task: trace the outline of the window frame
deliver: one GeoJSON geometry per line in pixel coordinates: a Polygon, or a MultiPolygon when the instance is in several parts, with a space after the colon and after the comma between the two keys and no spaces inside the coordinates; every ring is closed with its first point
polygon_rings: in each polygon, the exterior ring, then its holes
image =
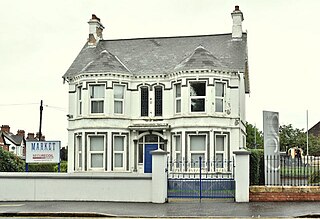
{"type": "Polygon", "coordinates": [[[82,139],[82,135],[81,134],[77,134],[75,140],[76,138],[76,145],[75,143],[76,147],[76,160],[75,164],[76,162],[75,170],[78,171],[82,171],[83,169],[84,164],[83,159],[83,153],[84,155],[83,151],[84,147],[83,149],[82,139]],[[81,147],[81,151],[80,149],[81,147]]]}
{"type": "Polygon", "coordinates": [[[224,163],[227,161],[227,156],[228,136],[227,134],[219,133],[215,133],[214,138],[214,156],[215,166],[215,170],[218,170],[225,169],[229,164],[224,163]],[[223,145],[224,149],[223,151],[219,150],[218,152],[217,147],[217,137],[223,137],[223,145]],[[217,159],[217,155],[222,155],[222,165],[220,166],[218,166],[219,164],[217,159]]]}
{"type": "Polygon", "coordinates": [[[154,89],[154,115],[157,117],[162,117],[163,115],[163,87],[161,86],[155,86],[154,89]],[[157,96],[157,91],[158,91],[160,90],[161,97],[160,100],[158,94],[157,96]]]}
{"type": "Polygon", "coordinates": [[[113,135],[113,139],[112,152],[113,152],[112,157],[113,157],[112,166],[114,171],[122,171],[126,170],[127,158],[127,136],[125,135],[121,135],[115,134],[117,135],[113,135]],[[120,137],[123,138],[123,151],[116,151],[115,148],[115,139],[116,137],[120,137]],[[117,154],[122,154],[122,167],[116,167],[115,162],[115,155],[117,154]]]}
{"type": "Polygon", "coordinates": [[[89,97],[90,107],[89,105],[90,109],[90,114],[104,114],[105,112],[105,102],[106,92],[106,88],[105,84],[90,84],[89,87],[89,97]],[[92,87],[102,87],[103,91],[103,97],[93,97],[92,94],[92,89],[95,89],[92,87]],[[102,102],[102,112],[92,112],[93,109],[92,104],[94,102],[102,102]]]}
{"type": "Polygon", "coordinates": [[[174,105],[174,110],[175,114],[181,114],[182,108],[181,109],[182,105],[182,100],[181,96],[182,92],[181,93],[182,89],[181,91],[182,88],[181,83],[175,83],[174,86],[174,98],[175,102],[174,105]],[[177,88],[180,87],[180,95],[178,96],[177,88]],[[180,111],[178,111],[178,102],[180,106],[180,111]]]}
{"type": "Polygon", "coordinates": [[[221,81],[216,81],[215,84],[215,112],[218,113],[224,113],[225,111],[225,105],[226,89],[226,83],[221,81]],[[221,96],[217,96],[217,84],[221,84],[223,87],[222,86],[223,91],[223,95],[221,96]],[[217,111],[217,100],[223,101],[222,102],[222,111],[217,111]]]}
{"type": "MultiPolygon", "coordinates": [[[[188,161],[190,162],[190,166],[191,170],[195,170],[199,171],[199,162],[198,164],[194,164],[192,160],[192,155],[195,154],[203,154],[202,167],[203,168],[205,168],[207,164],[206,165],[208,158],[208,134],[202,133],[198,133],[200,134],[188,134],[188,161]],[[204,136],[205,140],[204,150],[191,150],[191,137],[193,137],[194,136],[204,136]]],[[[200,160],[198,159],[195,161],[197,162],[200,160]]]]}
{"type": "Polygon", "coordinates": [[[120,115],[124,115],[124,109],[125,109],[124,105],[126,86],[124,85],[118,84],[114,84],[113,95],[114,102],[113,100],[114,105],[113,110],[114,114],[120,115]],[[122,96],[123,96],[122,100],[121,98],[116,98],[115,95],[115,87],[122,87],[122,92],[123,90],[122,96]],[[117,102],[121,102],[122,109],[121,107],[122,112],[120,113],[116,112],[115,107],[115,103],[117,102]]]}
{"type": "Polygon", "coordinates": [[[207,110],[206,104],[207,100],[207,81],[199,80],[195,81],[189,81],[189,112],[192,113],[205,113],[207,110]],[[205,96],[201,96],[191,95],[192,83],[195,83],[204,84],[204,92],[205,96]],[[192,100],[202,100],[203,98],[204,103],[204,107],[203,111],[193,111],[192,108],[192,100]]]}
{"type": "Polygon", "coordinates": [[[144,86],[140,87],[140,116],[143,117],[148,117],[149,115],[149,87],[147,86],[144,86]],[[147,95],[146,96],[145,100],[143,100],[143,90],[145,90],[147,95]],[[146,108],[144,111],[144,107],[146,108]],[[145,105],[145,106],[142,105],[146,104],[145,105]]]}
{"type": "Polygon", "coordinates": [[[107,145],[106,144],[106,136],[102,134],[91,134],[87,136],[88,147],[87,148],[88,159],[87,164],[88,170],[97,171],[104,171],[106,168],[106,157],[107,159],[106,149],[107,145]],[[94,137],[102,137],[103,139],[103,150],[97,151],[91,151],[91,138],[94,137]],[[92,167],[91,162],[93,153],[94,154],[102,154],[102,167],[92,167]]]}
{"type": "Polygon", "coordinates": [[[83,104],[82,98],[83,94],[82,93],[82,86],[78,86],[77,89],[77,114],[78,116],[82,116],[83,107],[82,102],[83,104]]]}

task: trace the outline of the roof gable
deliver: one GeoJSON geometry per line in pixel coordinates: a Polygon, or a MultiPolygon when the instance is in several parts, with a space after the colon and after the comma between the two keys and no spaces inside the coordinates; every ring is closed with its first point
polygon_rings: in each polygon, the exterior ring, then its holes
{"type": "Polygon", "coordinates": [[[225,68],[226,66],[222,64],[222,62],[211,53],[202,46],[198,46],[191,55],[186,58],[175,67],[174,69],[179,71],[180,70],[200,69],[208,69],[225,68]]]}

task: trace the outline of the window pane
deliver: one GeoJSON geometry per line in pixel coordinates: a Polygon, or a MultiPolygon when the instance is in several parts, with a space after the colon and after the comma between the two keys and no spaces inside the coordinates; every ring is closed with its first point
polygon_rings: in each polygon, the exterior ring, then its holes
{"type": "Polygon", "coordinates": [[[148,105],[148,98],[149,100],[148,93],[148,88],[144,87],[142,87],[141,90],[141,116],[148,116],[148,110],[149,112],[148,105]]]}
{"type": "Polygon", "coordinates": [[[79,161],[78,167],[81,168],[82,166],[82,154],[80,153],[78,154],[79,158],[78,156],[78,163],[79,161]]]}
{"type": "Polygon", "coordinates": [[[193,151],[205,151],[206,147],[205,143],[206,141],[206,136],[190,136],[190,150],[193,151]]]}
{"type": "Polygon", "coordinates": [[[104,101],[91,101],[91,113],[103,113],[104,111],[104,101]]]}
{"type": "Polygon", "coordinates": [[[124,97],[124,86],[118,85],[114,85],[114,98],[119,99],[123,99],[124,97]]]}
{"type": "Polygon", "coordinates": [[[225,136],[216,136],[216,151],[224,151],[224,142],[225,136]]]}
{"type": "Polygon", "coordinates": [[[223,168],[224,164],[223,166],[224,162],[223,164],[224,161],[223,154],[216,154],[216,167],[219,168],[223,168]]]}
{"type": "Polygon", "coordinates": [[[93,137],[90,137],[90,151],[104,151],[104,137],[102,136],[97,136],[93,137]]]}
{"type": "Polygon", "coordinates": [[[190,85],[190,96],[205,96],[206,94],[206,83],[204,82],[191,82],[190,85]]]}
{"type": "Polygon", "coordinates": [[[123,112],[123,106],[122,101],[114,101],[114,113],[122,114],[123,112]]]}
{"type": "Polygon", "coordinates": [[[181,151],[181,137],[179,136],[175,136],[176,151],[181,151]]]}
{"type": "Polygon", "coordinates": [[[120,136],[115,136],[114,139],[114,151],[124,151],[124,137],[120,136]]]}
{"type": "Polygon", "coordinates": [[[181,100],[179,99],[180,100],[176,100],[176,113],[180,113],[181,111],[181,100]]]}
{"type": "Polygon", "coordinates": [[[175,91],[176,97],[181,97],[181,84],[176,84],[175,87],[175,91]]]}
{"type": "Polygon", "coordinates": [[[155,116],[162,116],[162,88],[160,87],[155,87],[155,116]]]}
{"type": "Polygon", "coordinates": [[[191,155],[191,167],[194,168],[198,168],[200,167],[199,162],[200,164],[200,160],[199,157],[203,158],[201,159],[202,163],[201,161],[202,165],[204,161],[205,163],[205,154],[203,153],[194,153],[192,154],[191,155]]]}
{"type": "Polygon", "coordinates": [[[91,167],[94,168],[102,168],[103,166],[103,154],[91,154],[91,167]]]}
{"type": "Polygon", "coordinates": [[[216,96],[220,97],[224,97],[225,96],[224,91],[224,83],[216,83],[215,86],[215,90],[216,96]]]}
{"type": "Polygon", "coordinates": [[[216,97],[215,110],[217,112],[223,112],[223,99],[217,99],[216,97]]]}
{"type": "Polygon", "coordinates": [[[205,99],[201,98],[203,99],[191,99],[191,112],[204,112],[205,110],[205,99]]]}
{"type": "Polygon", "coordinates": [[[158,136],[156,135],[150,134],[152,135],[146,135],[145,138],[145,142],[158,142],[158,136]]]}
{"type": "Polygon", "coordinates": [[[180,163],[182,160],[181,154],[180,153],[176,153],[176,163],[180,163]]]}
{"type": "Polygon", "coordinates": [[[82,98],[82,87],[78,87],[78,100],[81,100],[82,98]]]}
{"type": "Polygon", "coordinates": [[[82,150],[82,141],[81,136],[78,136],[77,139],[78,151],[81,152],[82,150]]]}
{"type": "Polygon", "coordinates": [[[116,153],[114,157],[114,167],[117,167],[115,168],[119,167],[123,167],[123,154],[117,153],[116,153]]]}
{"type": "Polygon", "coordinates": [[[104,85],[92,85],[94,86],[90,86],[90,97],[93,98],[104,98],[104,94],[105,88],[104,90],[104,85]]]}

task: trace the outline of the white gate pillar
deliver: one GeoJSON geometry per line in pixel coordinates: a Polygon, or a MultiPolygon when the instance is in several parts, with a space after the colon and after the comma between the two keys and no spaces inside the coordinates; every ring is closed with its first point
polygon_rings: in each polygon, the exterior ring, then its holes
{"type": "Polygon", "coordinates": [[[251,152],[245,150],[245,149],[241,149],[238,151],[234,151],[233,154],[235,154],[235,168],[234,172],[235,176],[234,175],[235,181],[235,201],[238,202],[249,202],[249,175],[250,167],[249,160],[251,152]]]}
{"type": "Polygon", "coordinates": [[[167,199],[167,182],[168,184],[167,177],[167,156],[168,152],[158,149],[159,150],[151,151],[152,157],[152,203],[165,203],[167,199]]]}

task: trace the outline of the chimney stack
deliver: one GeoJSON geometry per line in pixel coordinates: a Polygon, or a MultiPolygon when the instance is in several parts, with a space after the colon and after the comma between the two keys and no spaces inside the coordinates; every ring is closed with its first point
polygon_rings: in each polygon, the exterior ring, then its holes
{"type": "Polygon", "coordinates": [[[35,139],[34,134],[35,133],[28,133],[27,135],[27,139],[30,140],[34,140],[35,139]]]}
{"type": "Polygon", "coordinates": [[[2,125],[1,127],[1,131],[8,133],[10,133],[10,126],[8,125],[2,125]]]}
{"type": "Polygon", "coordinates": [[[24,139],[25,135],[25,131],[23,130],[18,130],[17,133],[18,136],[22,136],[24,139]]]}
{"type": "Polygon", "coordinates": [[[100,21],[100,17],[99,19],[95,14],[92,14],[92,18],[90,19],[88,23],[89,25],[89,32],[88,45],[95,46],[96,46],[99,41],[103,39],[103,35],[102,34],[104,27],[100,21]]]}
{"type": "Polygon", "coordinates": [[[240,10],[238,4],[237,6],[236,4],[235,9],[231,14],[233,21],[232,34],[232,38],[242,38],[242,22],[244,19],[243,14],[240,10]]]}

